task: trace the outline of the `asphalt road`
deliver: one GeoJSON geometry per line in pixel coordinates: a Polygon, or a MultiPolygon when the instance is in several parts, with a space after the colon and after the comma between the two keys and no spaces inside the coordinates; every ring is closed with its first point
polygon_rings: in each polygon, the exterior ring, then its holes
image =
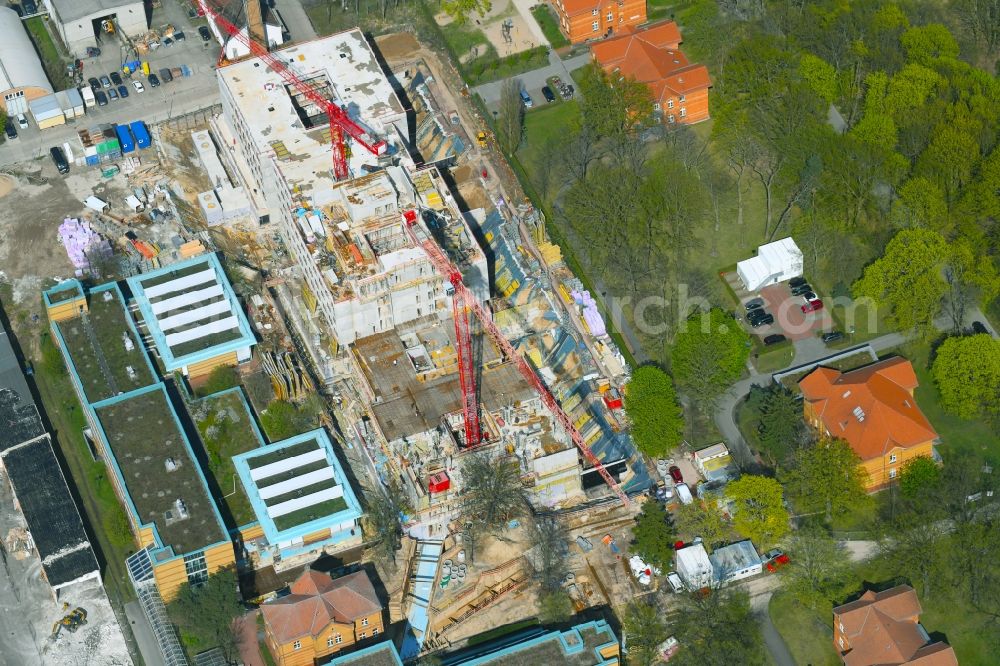
{"type": "MultiPolygon", "coordinates": [[[[563,61],[555,52],[549,50],[549,65],[521,74],[514,78],[520,81],[521,87],[528,91],[533,100],[535,108],[544,107],[545,103],[541,90],[546,84],[547,79],[554,76],[559,76],[564,82],[573,80],[569,73],[585,65],[590,61],[590,54],[586,53],[563,61]]],[[[473,91],[481,96],[487,108],[492,109],[499,107],[502,87],[505,80],[500,80],[476,86],[473,91]]],[[[574,82],[578,94],[580,86],[574,82]]]]}

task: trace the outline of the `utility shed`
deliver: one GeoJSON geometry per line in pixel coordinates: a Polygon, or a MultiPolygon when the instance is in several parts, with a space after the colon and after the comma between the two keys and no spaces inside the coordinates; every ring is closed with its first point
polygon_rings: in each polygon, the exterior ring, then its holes
{"type": "Polygon", "coordinates": [[[690,591],[697,590],[711,586],[713,581],[712,564],[702,543],[697,543],[675,551],[676,571],[690,591]]]}
{"type": "Polygon", "coordinates": [[[29,109],[39,129],[45,129],[65,124],[66,119],[58,98],[54,93],[31,101],[29,104],[29,109]]]}
{"type": "Polygon", "coordinates": [[[803,267],[803,254],[790,236],[758,247],[757,256],[737,263],[737,274],[748,291],[757,291],[765,286],[785,281],[802,275],[803,267]]]}
{"type": "Polygon", "coordinates": [[[715,550],[709,558],[713,568],[715,579],[719,584],[726,584],[762,573],[762,562],[755,548],[750,540],[744,540],[715,550]]]}
{"type": "Polygon", "coordinates": [[[3,97],[3,105],[9,117],[28,112],[28,102],[53,92],[32,42],[16,12],[8,7],[4,6],[0,8],[0,93],[3,97]]]}

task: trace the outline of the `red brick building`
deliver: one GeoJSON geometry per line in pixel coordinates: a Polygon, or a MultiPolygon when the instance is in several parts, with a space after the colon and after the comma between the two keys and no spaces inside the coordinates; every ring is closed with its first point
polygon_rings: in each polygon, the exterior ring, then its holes
{"type": "Polygon", "coordinates": [[[710,118],[709,107],[709,90],[711,82],[707,68],[703,65],[690,63],[680,50],[681,34],[674,21],[667,21],[637,29],[628,29],[615,36],[590,45],[592,57],[610,76],[632,78],[648,86],[652,95],[655,113],[661,114],[665,123],[693,124],[710,118]]]}
{"type": "Polygon", "coordinates": [[[600,39],[617,33],[625,28],[639,25],[647,20],[646,0],[551,0],[552,6],[556,13],[561,31],[574,44],[593,39],[600,39]]]}

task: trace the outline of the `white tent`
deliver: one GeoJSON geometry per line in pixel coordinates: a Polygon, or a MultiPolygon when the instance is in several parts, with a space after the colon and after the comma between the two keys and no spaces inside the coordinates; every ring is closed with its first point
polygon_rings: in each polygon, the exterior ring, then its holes
{"type": "Polygon", "coordinates": [[[746,289],[750,291],[757,291],[765,286],[785,281],[802,275],[803,261],[803,255],[792,238],[788,237],[759,247],[756,257],[742,261],[737,264],[737,272],[746,289]]]}
{"type": "Polygon", "coordinates": [[[713,578],[712,564],[704,547],[700,542],[676,551],[676,571],[689,590],[696,590],[708,587],[712,584],[713,578]]]}

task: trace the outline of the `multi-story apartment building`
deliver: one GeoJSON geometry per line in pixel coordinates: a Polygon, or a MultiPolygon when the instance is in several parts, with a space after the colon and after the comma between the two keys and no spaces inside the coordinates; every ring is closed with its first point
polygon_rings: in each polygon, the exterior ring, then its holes
{"type": "Polygon", "coordinates": [[[552,5],[557,15],[560,29],[573,44],[580,43],[588,40],[599,39],[616,34],[626,28],[644,23],[647,19],[646,0],[552,0],[552,5]]]}

